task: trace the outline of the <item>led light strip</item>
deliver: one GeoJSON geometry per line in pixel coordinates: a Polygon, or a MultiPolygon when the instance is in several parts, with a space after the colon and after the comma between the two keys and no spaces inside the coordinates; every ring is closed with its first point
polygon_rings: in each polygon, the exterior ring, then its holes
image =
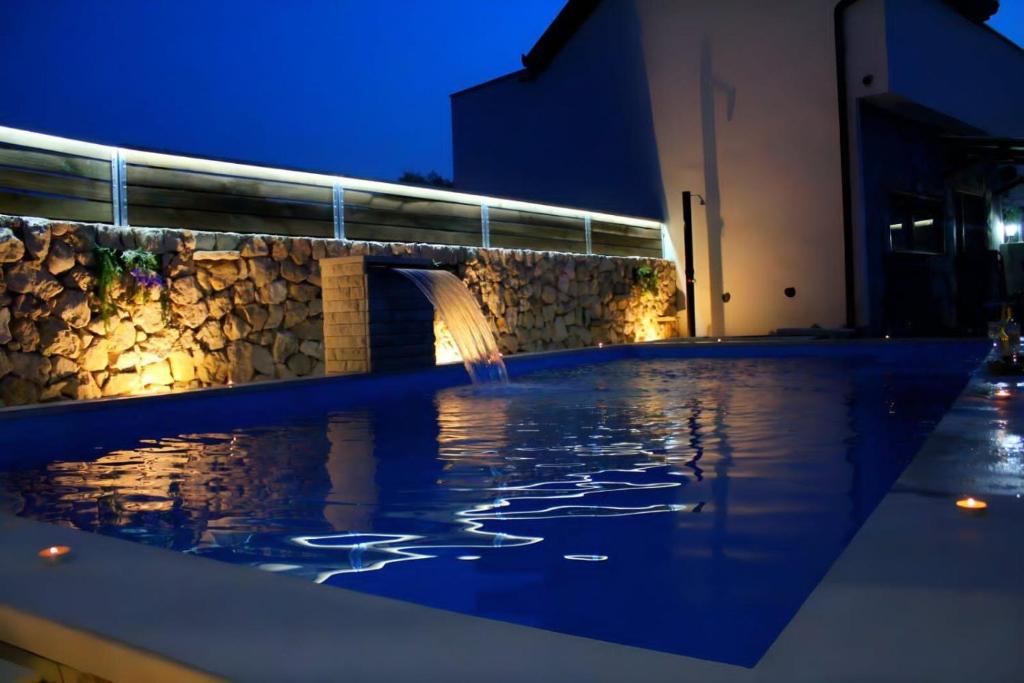
{"type": "Polygon", "coordinates": [[[491,209],[513,210],[584,219],[589,216],[591,220],[652,229],[662,229],[663,223],[654,220],[594,212],[564,207],[437,189],[340,176],[308,172],[113,147],[18,129],[0,126],[0,141],[16,145],[105,160],[110,160],[119,150],[126,163],[213,174],[332,187],[339,185],[349,190],[356,190],[472,205],[487,206],[491,209]]]}

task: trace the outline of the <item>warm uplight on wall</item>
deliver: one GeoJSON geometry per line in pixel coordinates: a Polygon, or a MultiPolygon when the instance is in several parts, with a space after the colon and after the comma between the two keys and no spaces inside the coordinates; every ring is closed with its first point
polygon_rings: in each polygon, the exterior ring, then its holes
{"type": "Polygon", "coordinates": [[[435,346],[435,363],[438,365],[457,363],[461,363],[462,359],[458,349],[450,345],[443,345],[439,344],[435,346]]]}
{"type": "Polygon", "coordinates": [[[641,322],[639,331],[637,337],[638,341],[646,342],[659,340],[661,337],[659,324],[656,317],[645,317],[641,322]]]}
{"type": "Polygon", "coordinates": [[[454,339],[446,326],[439,316],[435,316],[434,326],[435,348],[435,364],[440,365],[456,363],[462,363],[462,358],[454,339]]]}

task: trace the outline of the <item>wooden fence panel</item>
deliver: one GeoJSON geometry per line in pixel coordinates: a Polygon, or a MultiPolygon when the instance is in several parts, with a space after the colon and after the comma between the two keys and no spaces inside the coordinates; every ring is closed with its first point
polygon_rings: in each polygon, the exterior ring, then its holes
{"type": "Polygon", "coordinates": [[[130,164],[126,167],[128,219],[130,225],[188,228],[200,230],[248,233],[272,233],[293,236],[331,237],[334,233],[331,187],[327,187],[202,173],[130,164]]]}
{"type": "Polygon", "coordinates": [[[454,245],[479,246],[482,242],[480,207],[476,205],[353,190],[346,190],[344,195],[345,207],[344,223],[346,238],[355,240],[419,242],[454,245]]]}
{"type": "MultiPolygon", "coordinates": [[[[335,233],[333,182],[354,184],[343,189],[343,222],[346,239],[391,242],[421,242],[479,247],[483,242],[482,210],[481,198],[397,185],[183,157],[123,150],[5,128],[0,146],[0,213],[94,222],[115,222],[111,158],[127,158],[131,162],[123,167],[124,201],[129,225],[301,236],[332,237],[335,233]]],[[[588,250],[583,212],[495,199],[488,209],[489,244],[494,247],[584,253],[588,250]]],[[[662,257],[662,228],[653,222],[601,215],[605,220],[591,220],[590,251],[600,255],[662,257]]]]}
{"type": "Polygon", "coordinates": [[[658,258],[662,257],[661,229],[627,225],[601,221],[591,221],[591,241],[593,253],[602,255],[623,256],[642,256],[658,258]]]}
{"type": "Polygon", "coordinates": [[[585,253],[586,249],[584,222],[581,217],[570,217],[507,209],[491,208],[489,214],[491,245],[495,247],[585,253]]]}
{"type": "Polygon", "coordinates": [[[50,151],[29,149],[15,145],[0,143],[0,213],[92,222],[108,222],[112,221],[111,172],[109,160],[102,160],[50,151]]]}

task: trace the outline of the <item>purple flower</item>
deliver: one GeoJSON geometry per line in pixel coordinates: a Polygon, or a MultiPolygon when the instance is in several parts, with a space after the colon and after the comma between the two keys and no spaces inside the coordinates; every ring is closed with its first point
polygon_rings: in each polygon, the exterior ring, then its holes
{"type": "Polygon", "coordinates": [[[142,286],[154,288],[157,287],[162,287],[164,283],[163,278],[157,273],[136,268],[130,271],[130,273],[137,283],[142,286]]]}

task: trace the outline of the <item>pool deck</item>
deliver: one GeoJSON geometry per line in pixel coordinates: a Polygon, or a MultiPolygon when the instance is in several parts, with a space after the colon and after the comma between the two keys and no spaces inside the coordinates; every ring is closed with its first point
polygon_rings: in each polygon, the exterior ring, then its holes
{"type": "Polygon", "coordinates": [[[478,681],[1024,681],[1024,387],[1012,389],[1009,399],[993,399],[989,383],[976,375],[906,471],[759,663],[750,669],[650,651],[444,611],[299,580],[10,516],[0,516],[0,641],[110,680],[182,681],[231,680],[478,681]],[[43,546],[71,545],[73,557],[50,567],[34,555],[43,546]],[[987,513],[973,516],[956,508],[954,501],[967,493],[989,501],[987,513]]]}

